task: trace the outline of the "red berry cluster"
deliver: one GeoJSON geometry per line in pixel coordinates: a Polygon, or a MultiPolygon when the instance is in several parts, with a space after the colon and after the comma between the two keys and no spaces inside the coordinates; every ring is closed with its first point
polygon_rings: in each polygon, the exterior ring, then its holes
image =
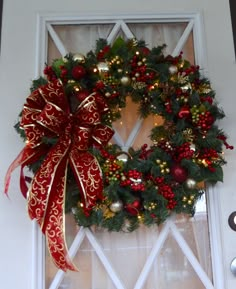
{"type": "Polygon", "coordinates": [[[181,87],[177,87],[175,91],[176,97],[178,101],[181,101],[185,103],[186,101],[187,100],[188,100],[189,95],[188,91],[183,91],[185,90],[181,89],[181,87]]]}
{"type": "Polygon", "coordinates": [[[167,153],[171,155],[172,155],[173,151],[173,147],[171,145],[167,140],[164,139],[159,141],[157,146],[167,153]]]}
{"type": "Polygon", "coordinates": [[[130,186],[130,188],[134,191],[143,191],[145,190],[145,186],[143,182],[142,175],[142,173],[136,170],[130,170],[126,173],[124,173],[124,174],[126,178],[125,180],[121,181],[120,185],[123,186],[130,186]]]}
{"type": "Polygon", "coordinates": [[[68,71],[66,67],[62,65],[60,67],[60,76],[61,80],[65,83],[67,81],[68,75],[68,71]]]}
{"type": "Polygon", "coordinates": [[[195,73],[199,70],[199,66],[198,66],[190,65],[192,66],[182,69],[180,67],[179,71],[183,70],[182,71],[182,73],[186,76],[190,74],[194,74],[195,73]]]}
{"type": "Polygon", "coordinates": [[[175,195],[170,186],[165,184],[160,184],[158,187],[158,193],[162,195],[164,198],[168,200],[167,207],[166,205],[167,209],[174,209],[177,204],[176,200],[174,199],[175,195]]]}
{"type": "Polygon", "coordinates": [[[156,177],[154,181],[155,181],[156,184],[160,184],[164,182],[164,177],[156,177]]]}
{"type": "Polygon", "coordinates": [[[166,59],[168,61],[172,64],[174,65],[178,65],[180,62],[181,64],[183,52],[181,51],[179,55],[174,57],[170,55],[167,56],[166,59]]]}
{"type": "Polygon", "coordinates": [[[106,163],[104,164],[105,180],[105,181],[108,185],[110,182],[120,180],[122,175],[121,170],[122,172],[122,167],[117,159],[108,159],[106,163]]]}
{"type": "Polygon", "coordinates": [[[204,130],[209,130],[214,122],[215,121],[213,116],[212,115],[209,111],[205,112],[204,114],[200,114],[199,117],[197,124],[196,122],[197,127],[198,127],[204,130]]]}
{"type": "Polygon", "coordinates": [[[172,106],[170,101],[166,101],[165,104],[165,109],[168,114],[172,114],[172,106]]]}
{"type": "Polygon", "coordinates": [[[220,159],[219,155],[217,151],[211,148],[205,148],[198,157],[198,160],[203,163],[203,165],[207,167],[210,171],[214,172],[215,170],[215,168],[213,166],[215,161],[219,160],[220,159]]]}
{"type": "Polygon", "coordinates": [[[193,151],[190,146],[192,144],[188,142],[183,143],[181,146],[175,148],[175,153],[173,157],[173,158],[176,162],[180,162],[183,159],[192,159],[194,153],[194,149],[193,151]]]}
{"type": "Polygon", "coordinates": [[[143,82],[147,83],[148,82],[154,78],[155,74],[153,71],[148,71],[147,73],[146,65],[144,60],[140,54],[135,54],[137,55],[134,55],[131,61],[131,67],[132,69],[130,75],[132,79],[134,79],[139,82],[143,82]]]}
{"type": "Polygon", "coordinates": [[[141,147],[141,151],[139,157],[139,158],[145,160],[146,158],[147,160],[149,156],[152,152],[152,150],[150,149],[148,149],[148,145],[146,144],[145,144],[141,147]]]}
{"type": "Polygon", "coordinates": [[[57,79],[57,77],[51,66],[46,66],[44,69],[44,75],[47,77],[48,81],[52,81],[57,79]]]}
{"type": "Polygon", "coordinates": [[[200,98],[201,102],[208,102],[210,104],[214,103],[213,102],[213,98],[210,96],[203,96],[201,97],[200,98]]]}
{"type": "Polygon", "coordinates": [[[97,56],[97,60],[99,60],[100,61],[105,59],[106,58],[106,54],[110,51],[110,46],[108,45],[106,45],[103,49],[98,52],[97,56]]]}
{"type": "Polygon", "coordinates": [[[228,144],[227,141],[227,137],[224,135],[219,135],[217,138],[223,141],[224,144],[227,150],[228,149],[233,150],[234,148],[234,146],[228,144]]]}

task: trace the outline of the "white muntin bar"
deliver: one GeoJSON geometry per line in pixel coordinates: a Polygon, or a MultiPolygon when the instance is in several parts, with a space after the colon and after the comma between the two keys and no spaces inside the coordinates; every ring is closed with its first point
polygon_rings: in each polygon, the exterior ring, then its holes
{"type": "Polygon", "coordinates": [[[204,285],[206,289],[214,289],[214,287],[212,283],[203,269],[187,243],[180,233],[178,229],[174,223],[172,221],[171,223],[171,231],[174,237],[183,253],[187,258],[192,266],[197,275],[204,285]]]}
{"type": "Polygon", "coordinates": [[[47,28],[50,35],[54,43],[62,56],[64,56],[69,53],[68,52],[67,50],[60,39],[56,32],[53,28],[51,24],[47,24],[47,28]]]}
{"type": "Polygon", "coordinates": [[[94,236],[90,229],[86,229],[86,235],[92,246],[96,252],[98,257],[99,257],[107,272],[113,283],[116,287],[118,289],[125,289],[125,287],[117,275],[111,264],[105,254],[104,251],[101,246],[97,240],[94,236]]]}
{"type": "MultiPolygon", "coordinates": [[[[70,256],[72,260],[76,254],[77,253],[82,242],[83,241],[86,234],[85,228],[81,227],[74,240],[69,250],[69,256],[70,256]]],[[[55,289],[59,288],[60,285],[64,277],[65,273],[64,271],[60,270],[58,270],[51,284],[50,285],[49,289],[55,289]]]]}
{"type": "Polygon", "coordinates": [[[188,24],[179,40],[173,52],[172,51],[172,56],[178,56],[183,49],[184,46],[189,36],[193,29],[194,24],[194,20],[191,20],[188,24]]]}
{"type": "Polygon", "coordinates": [[[135,285],[134,289],[139,289],[143,288],[145,282],[152,267],[154,261],[158,256],[168,235],[170,230],[170,222],[172,221],[167,221],[160,233],[148,257],[140,275],[135,285]]]}

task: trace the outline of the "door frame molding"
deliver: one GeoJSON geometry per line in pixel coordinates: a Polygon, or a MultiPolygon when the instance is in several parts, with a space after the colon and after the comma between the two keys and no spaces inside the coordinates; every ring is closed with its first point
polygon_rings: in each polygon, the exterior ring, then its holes
{"type": "MultiPolygon", "coordinates": [[[[42,73],[47,58],[48,42],[48,31],[53,24],[61,25],[72,24],[93,24],[116,23],[119,19],[126,22],[164,23],[169,23],[188,22],[193,21],[193,33],[194,41],[195,61],[201,68],[204,75],[208,78],[208,68],[206,54],[205,32],[204,27],[203,16],[200,11],[185,13],[172,13],[129,15],[124,14],[118,15],[90,15],[50,13],[37,13],[36,38],[35,67],[35,78],[39,77],[42,73]]],[[[225,288],[225,276],[223,268],[222,236],[221,215],[219,203],[219,193],[216,187],[209,186],[207,192],[207,197],[209,201],[207,205],[208,212],[212,265],[214,284],[214,289],[220,289],[225,288]]],[[[37,223],[33,221],[32,228],[32,267],[31,278],[32,288],[37,289],[45,289],[45,239],[38,227],[37,223]]]]}

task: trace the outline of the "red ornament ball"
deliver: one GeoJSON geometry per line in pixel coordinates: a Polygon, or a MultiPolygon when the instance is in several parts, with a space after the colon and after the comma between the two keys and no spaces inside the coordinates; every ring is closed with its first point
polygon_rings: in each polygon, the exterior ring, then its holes
{"type": "Polygon", "coordinates": [[[71,74],[72,72],[72,77],[77,80],[78,80],[84,77],[86,73],[86,72],[85,68],[81,65],[76,65],[78,66],[73,67],[72,71],[71,74]]]}
{"type": "Polygon", "coordinates": [[[126,204],[125,208],[128,213],[134,216],[136,216],[139,212],[140,208],[141,210],[141,205],[140,200],[137,199],[132,202],[133,203],[126,204]]]}
{"type": "Polygon", "coordinates": [[[188,175],[187,170],[184,168],[179,164],[175,164],[171,167],[170,172],[174,180],[180,183],[184,182],[187,179],[188,175]]]}

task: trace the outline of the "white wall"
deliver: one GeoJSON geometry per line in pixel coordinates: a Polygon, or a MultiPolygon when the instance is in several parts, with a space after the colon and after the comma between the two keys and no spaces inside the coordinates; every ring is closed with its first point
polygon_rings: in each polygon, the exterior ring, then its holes
{"type": "MultiPolygon", "coordinates": [[[[29,91],[30,82],[34,77],[36,37],[36,13],[41,12],[58,12],[86,14],[129,14],[177,12],[187,12],[202,11],[204,18],[209,77],[217,93],[218,98],[227,116],[221,123],[224,129],[230,136],[230,142],[236,146],[236,132],[235,127],[236,115],[235,111],[236,73],[236,68],[229,9],[227,0],[164,0],[148,0],[144,1],[138,0],[121,0],[117,1],[101,0],[74,1],[46,0],[37,1],[29,0],[16,1],[12,0],[4,0],[3,19],[2,42],[0,61],[0,127],[1,135],[0,158],[0,187],[3,188],[3,180],[7,167],[23,146],[22,142],[14,130],[13,125],[29,91]]],[[[30,284],[31,256],[31,223],[27,216],[25,201],[19,192],[18,180],[19,172],[15,172],[10,189],[10,200],[1,194],[0,199],[0,230],[1,234],[0,249],[0,287],[4,289],[33,289],[30,284]]],[[[236,256],[236,233],[228,228],[227,221],[229,214],[236,209],[236,192],[235,187],[236,151],[226,151],[228,164],[225,168],[225,174],[224,183],[218,186],[221,196],[221,226],[224,244],[225,273],[227,277],[227,289],[236,289],[236,280],[229,270],[229,265],[232,258],[236,256]]]]}

